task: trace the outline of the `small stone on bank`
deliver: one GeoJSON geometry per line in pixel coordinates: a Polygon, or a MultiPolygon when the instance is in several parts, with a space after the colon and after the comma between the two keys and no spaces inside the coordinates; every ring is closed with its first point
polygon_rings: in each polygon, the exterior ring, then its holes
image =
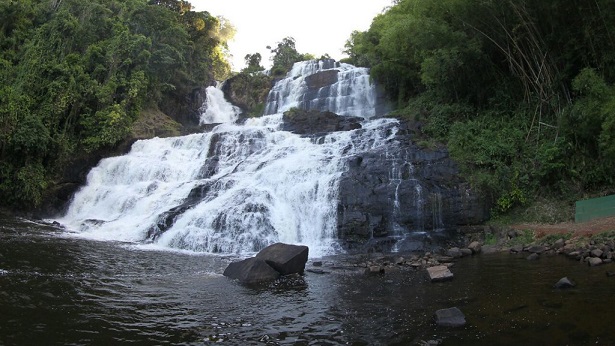
{"type": "Polygon", "coordinates": [[[365,273],[369,275],[381,275],[385,274],[385,270],[383,267],[379,266],[370,266],[366,269],[365,273]]]}
{"type": "Polygon", "coordinates": [[[446,254],[447,256],[455,258],[459,258],[463,255],[461,251],[458,247],[453,247],[448,250],[446,254]]]}
{"type": "Polygon", "coordinates": [[[537,253],[533,253],[529,255],[526,259],[531,261],[534,260],[538,260],[539,258],[539,254],[537,253]]]}
{"type": "Polygon", "coordinates": [[[545,252],[546,250],[547,249],[543,246],[535,245],[528,247],[527,251],[531,253],[535,253],[539,254],[545,252]]]}
{"type": "Polygon", "coordinates": [[[595,257],[599,258],[603,255],[603,251],[599,249],[595,249],[590,252],[590,253],[592,257],[595,257]]]}
{"type": "Polygon", "coordinates": [[[587,259],[589,266],[596,266],[602,264],[602,259],[595,257],[591,257],[587,259]]]}
{"type": "Polygon", "coordinates": [[[472,241],[468,246],[469,249],[475,254],[480,252],[481,250],[481,244],[477,241],[472,241]]]}
{"type": "Polygon", "coordinates": [[[436,324],[440,326],[451,327],[460,327],[466,325],[465,315],[456,307],[451,308],[438,310],[437,310],[435,314],[436,324]]]}

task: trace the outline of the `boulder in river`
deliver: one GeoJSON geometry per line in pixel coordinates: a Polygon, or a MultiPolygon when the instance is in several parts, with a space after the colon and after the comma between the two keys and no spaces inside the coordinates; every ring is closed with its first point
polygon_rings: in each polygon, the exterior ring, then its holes
{"type": "Polygon", "coordinates": [[[452,308],[437,310],[435,316],[436,324],[440,326],[451,327],[460,327],[466,324],[465,316],[458,307],[452,307],[452,308]]]}
{"type": "Polygon", "coordinates": [[[275,243],[261,250],[255,257],[263,260],[282,275],[287,275],[297,273],[301,274],[304,272],[309,250],[307,246],[293,245],[281,243],[275,243]]]}
{"type": "Polygon", "coordinates": [[[225,270],[223,275],[236,280],[244,284],[253,284],[277,279],[281,276],[293,274],[303,274],[308,257],[309,250],[307,246],[302,246],[279,243],[275,243],[262,250],[254,257],[246,259],[241,261],[230,263],[225,270]]]}
{"type": "Polygon", "coordinates": [[[554,288],[561,289],[571,288],[575,286],[575,284],[567,277],[562,277],[554,286],[554,288]]]}
{"type": "Polygon", "coordinates": [[[469,249],[475,254],[479,253],[481,250],[481,244],[477,241],[472,241],[468,246],[469,249]]]}
{"type": "Polygon", "coordinates": [[[588,261],[589,266],[595,266],[599,265],[603,263],[602,259],[595,257],[589,257],[591,258],[587,258],[587,263],[588,261]]]}
{"type": "Polygon", "coordinates": [[[241,261],[230,263],[225,270],[223,275],[233,279],[235,279],[244,284],[253,284],[265,281],[271,281],[277,279],[280,275],[280,273],[267,264],[264,260],[252,257],[241,261]]]}

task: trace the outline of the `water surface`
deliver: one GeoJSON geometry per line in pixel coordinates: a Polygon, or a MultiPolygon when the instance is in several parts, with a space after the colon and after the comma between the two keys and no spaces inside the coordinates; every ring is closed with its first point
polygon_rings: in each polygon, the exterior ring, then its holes
{"type": "Polygon", "coordinates": [[[441,340],[443,345],[613,345],[615,338],[613,307],[615,303],[615,278],[605,276],[606,270],[615,270],[613,266],[591,268],[558,256],[532,261],[509,254],[483,255],[461,260],[452,267],[455,277],[452,282],[430,283],[423,271],[399,270],[380,276],[367,276],[351,268],[333,269],[349,261],[347,255],[324,258],[326,274],[305,273],[305,283],[290,287],[282,285],[254,288],[244,287],[220,275],[232,257],[149,250],[127,243],[93,241],[68,236],[61,230],[22,220],[3,218],[0,222],[0,345],[69,344],[205,344],[217,342],[234,345],[260,345],[269,344],[292,345],[405,345],[418,343],[422,340],[441,340]],[[468,325],[457,329],[436,327],[432,317],[436,309],[457,306],[465,313],[468,325]],[[559,291],[551,288],[562,276],[568,276],[578,284],[573,290],[559,291]]]}

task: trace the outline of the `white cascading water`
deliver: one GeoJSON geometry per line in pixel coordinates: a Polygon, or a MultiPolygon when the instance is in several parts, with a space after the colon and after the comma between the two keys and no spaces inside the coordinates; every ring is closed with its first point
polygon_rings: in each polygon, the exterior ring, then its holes
{"type": "MultiPolygon", "coordinates": [[[[57,220],[79,235],[88,238],[153,244],[163,248],[183,249],[199,252],[249,254],[275,242],[282,242],[309,245],[311,258],[336,252],[338,181],[345,168],[345,158],[383,145],[395,135],[395,119],[381,119],[365,121],[362,129],[332,133],[318,141],[278,129],[283,115],[279,113],[249,120],[243,125],[235,125],[236,109],[223,99],[223,93],[215,88],[208,88],[207,105],[202,122],[215,122],[225,118],[225,123],[215,127],[211,132],[172,138],[159,138],[137,141],[127,155],[104,159],[89,173],[86,185],[75,195],[66,215],[57,220]],[[203,197],[173,217],[172,225],[153,238],[152,231],[158,229],[161,217],[189,199],[192,190],[199,189],[207,190],[203,197]]],[[[278,101],[278,109],[288,109],[294,100],[278,101]]],[[[313,62],[296,63],[293,71],[311,66],[313,62]]],[[[357,113],[372,114],[368,108],[357,113]]]]}
{"type": "Polygon", "coordinates": [[[352,65],[336,62],[332,60],[313,60],[295,64],[287,76],[273,87],[268,96],[267,105],[265,109],[265,114],[282,113],[294,107],[304,109],[328,111],[345,116],[356,116],[366,118],[372,118],[376,113],[376,91],[370,80],[368,68],[358,68],[352,65]],[[337,74],[337,81],[331,85],[326,85],[310,92],[306,78],[314,74],[332,72],[337,74]],[[313,94],[313,97],[305,97],[309,94],[313,94]]]}
{"type": "Polygon", "coordinates": [[[221,89],[220,90],[221,85],[216,87],[212,86],[206,88],[206,99],[202,109],[203,111],[200,118],[200,124],[234,123],[237,120],[241,112],[240,108],[229,103],[224,99],[224,95],[221,89]]]}

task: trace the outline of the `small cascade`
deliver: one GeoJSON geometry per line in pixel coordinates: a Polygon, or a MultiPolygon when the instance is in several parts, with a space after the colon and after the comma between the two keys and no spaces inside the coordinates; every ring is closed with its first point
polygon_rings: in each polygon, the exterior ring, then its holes
{"type": "Polygon", "coordinates": [[[370,118],[376,115],[376,88],[370,81],[369,70],[365,68],[359,68],[348,64],[336,62],[332,60],[314,60],[310,61],[295,63],[291,71],[287,74],[286,78],[278,82],[269,93],[265,110],[265,114],[282,113],[294,107],[307,110],[329,111],[344,116],[357,116],[365,118],[370,118]]]}
{"type": "Polygon", "coordinates": [[[241,109],[231,104],[225,100],[224,95],[221,89],[222,85],[215,86],[217,87],[211,86],[206,89],[206,99],[201,111],[202,111],[199,123],[204,124],[233,123],[238,119],[241,109]]]}
{"type": "Polygon", "coordinates": [[[433,192],[430,196],[431,202],[432,224],[432,230],[437,231],[435,230],[440,230],[444,228],[444,224],[442,216],[443,210],[442,204],[443,204],[442,198],[442,194],[439,192],[433,192]]]}
{"type": "Polygon", "coordinates": [[[390,236],[397,241],[391,248],[391,252],[397,252],[406,246],[406,242],[412,242],[417,235],[422,235],[425,231],[423,186],[415,174],[415,167],[409,159],[406,152],[400,157],[392,157],[387,159],[390,163],[389,184],[394,186],[393,199],[393,211],[390,222],[390,236]],[[410,185],[410,189],[413,193],[413,198],[401,198],[400,193],[403,184],[410,185]],[[402,220],[402,208],[412,210],[410,220],[402,220]],[[402,206],[402,200],[407,201],[402,206]]]}
{"type": "MultiPolygon", "coordinates": [[[[275,101],[275,114],[246,120],[242,125],[235,124],[239,110],[226,102],[219,88],[209,87],[200,123],[221,123],[209,132],[173,138],[159,138],[137,141],[126,155],[104,159],[89,173],[86,185],[77,192],[65,215],[57,220],[77,235],[94,239],[133,242],[161,248],[181,249],[199,252],[246,254],[253,253],[275,242],[282,242],[309,245],[311,257],[337,252],[337,205],[340,179],[349,158],[376,149],[381,150],[395,137],[397,120],[384,118],[362,122],[360,129],[336,132],[314,139],[279,130],[282,120],[281,110],[288,108],[292,102],[289,97],[275,101]]],[[[368,117],[375,113],[370,103],[355,100],[368,100],[371,96],[356,96],[369,90],[340,92],[339,101],[329,94],[330,104],[354,103],[354,111],[331,109],[349,115],[356,110],[360,116],[368,117]]],[[[350,65],[307,62],[296,64],[292,73],[305,80],[309,73],[337,69],[336,75],[352,74],[350,65]]],[[[275,88],[290,88],[289,94],[299,94],[298,87],[281,86],[289,81],[280,81],[275,88]]],[[[339,85],[334,88],[353,88],[339,85]]]]}

